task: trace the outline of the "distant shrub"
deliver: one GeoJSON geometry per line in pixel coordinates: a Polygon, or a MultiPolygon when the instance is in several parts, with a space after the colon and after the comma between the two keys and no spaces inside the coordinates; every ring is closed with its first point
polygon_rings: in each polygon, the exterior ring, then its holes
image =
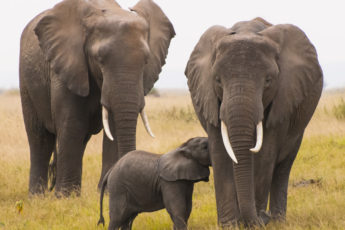
{"type": "Polygon", "coordinates": [[[182,120],[186,122],[193,122],[198,120],[193,108],[190,106],[189,106],[185,108],[178,108],[174,106],[170,109],[165,111],[166,115],[166,117],[172,120],[182,120]]]}
{"type": "Polygon", "coordinates": [[[341,120],[345,119],[345,102],[342,98],[340,102],[338,105],[333,106],[333,113],[335,117],[339,120],[341,120]]]}

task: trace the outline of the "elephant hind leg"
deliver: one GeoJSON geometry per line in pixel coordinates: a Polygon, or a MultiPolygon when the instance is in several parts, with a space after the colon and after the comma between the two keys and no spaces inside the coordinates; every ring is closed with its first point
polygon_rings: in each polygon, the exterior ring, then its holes
{"type": "Polygon", "coordinates": [[[22,99],[22,106],[25,126],[28,138],[30,149],[30,160],[31,164],[30,167],[29,190],[30,194],[36,194],[43,193],[47,189],[48,173],[48,169],[49,163],[55,144],[55,135],[48,132],[44,126],[43,122],[39,120],[38,116],[33,104],[30,99],[28,94],[22,93],[21,101],[22,99]]]}

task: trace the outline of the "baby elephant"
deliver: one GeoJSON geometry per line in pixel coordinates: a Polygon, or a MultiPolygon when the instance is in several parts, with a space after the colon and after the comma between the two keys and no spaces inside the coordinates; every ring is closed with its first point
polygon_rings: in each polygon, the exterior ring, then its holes
{"type": "Polygon", "coordinates": [[[150,212],[166,208],[174,224],[174,229],[187,229],[187,223],[192,207],[192,196],[194,183],[200,181],[208,181],[210,161],[208,150],[208,139],[204,137],[197,137],[189,140],[177,149],[163,155],[159,155],[137,150],[128,153],[119,160],[108,172],[104,178],[101,189],[100,200],[100,219],[98,224],[102,223],[104,226],[104,219],[102,213],[102,207],[104,191],[107,184],[109,192],[109,211],[110,221],[108,230],[120,229],[131,229],[135,217],[141,212],[150,212]]]}

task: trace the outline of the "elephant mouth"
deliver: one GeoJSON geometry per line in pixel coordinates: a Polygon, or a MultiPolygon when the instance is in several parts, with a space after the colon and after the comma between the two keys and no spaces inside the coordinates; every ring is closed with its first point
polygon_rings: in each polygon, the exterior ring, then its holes
{"type": "MultiPolygon", "coordinates": [[[[228,154],[233,161],[237,164],[238,164],[238,161],[235,155],[232,147],[231,144],[228,132],[228,129],[224,121],[221,121],[221,132],[223,143],[228,154]]],[[[261,149],[263,142],[263,128],[262,121],[261,121],[257,124],[256,129],[256,145],[252,148],[249,150],[254,153],[258,153],[261,149]]]]}
{"type": "MultiPolygon", "coordinates": [[[[108,138],[112,141],[114,140],[114,139],[109,126],[109,113],[106,107],[104,106],[102,106],[102,120],[105,133],[108,138]]],[[[140,113],[144,126],[148,134],[153,138],[155,138],[155,136],[152,131],[146,114],[144,108],[143,108],[140,113]]]]}

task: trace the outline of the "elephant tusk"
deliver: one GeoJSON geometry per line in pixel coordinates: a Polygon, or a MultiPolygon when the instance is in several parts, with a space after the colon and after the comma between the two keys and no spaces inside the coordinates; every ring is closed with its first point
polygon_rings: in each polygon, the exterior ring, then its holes
{"type": "Polygon", "coordinates": [[[143,123],[148,134],[153,138],[155,138],[155,136],[151,130],[149,122],[146,114],[143,108],[142,111],[141,110],[140,115],[142,119],[143,123]]]}
{"type": "Polygon", "coordinates": [[[108,110],[103,106],[102,107],[102,119],[104,130],[106,134],[106,135],[112,142],[114,139],[111,133],[109,126],[108,114],[108,110]]]}
{"type": "Polygon", "coordinates": [[[255,153],[259,152],[262,146],[263,140],[263,128],[262,121],[260,121],[257,126],[256,129],[257,136],[256,143],[255,147],[250,149],[251,152],[255,153]]]}
{"type": "Polygon", "coordinates": [[[227,152],[231,159],[237,164],[238,162],[231,146],[231,144],[229,140],[229,137],[226,125],[225,124],[222,120],[221,122],[221,133],[224,145],[227,152]]]}

